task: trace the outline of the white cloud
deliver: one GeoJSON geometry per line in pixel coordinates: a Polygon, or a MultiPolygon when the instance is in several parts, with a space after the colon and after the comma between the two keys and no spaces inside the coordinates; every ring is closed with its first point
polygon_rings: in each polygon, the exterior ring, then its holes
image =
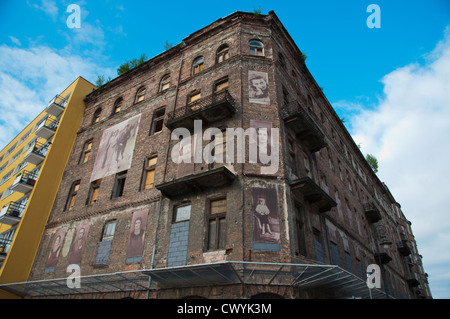
{"type": "Polygon", "coordinates": [[[450,255],[450,219],[447,215],[450,190],[450,27],[447,27],[444,38],[426,58],[423,64],[416,63],[399,68],[385,76],[382,80],[384,87],[384,97],[374,109],[362,111],[351,119],[352,134],[356,143],[361,143],[363,154],[371,153],[375,155],[379,162],[378,177],[387,184],[397,201],[401,204],[406,217],[411,221],[420,252],[423,256],[425,271],[429,273],[429,279],[432,293],[436,292],[438,298],[450,298],[450,255]]]}
{"type": "Polygon", "coordinates": [[[21,44],[20,40],[16,38],[13,36],[9,36],[10,40],[15,44],[19,46],[21,46],[21,44]]]}
{"type": "Polygon", "coordinates": [[[38,10],[42,11],[54,19],[56,19],[58,15],[58,8],[56,5],[56,1],[52,0],[42,0],[40,4],[32,3],[34,4],[29,3],[29,1],[27,1],[29,5],[30,6],[38,10]]]}
{"type": "Polygon", "coordinates": [[[60,93],[73,81],[79,76],[83,77],[93,82],[99,74],[111,75],[113,71],[97,65],[87,59],[78,56],[59,52],[44,46],[39,46],[26,49],[1,45],[0,50],[0,103],[0,110],[2,117],[0,124],[0,148],[2,148],[23,129],[23,127],[42,111],[53,96],[60,93]]]}

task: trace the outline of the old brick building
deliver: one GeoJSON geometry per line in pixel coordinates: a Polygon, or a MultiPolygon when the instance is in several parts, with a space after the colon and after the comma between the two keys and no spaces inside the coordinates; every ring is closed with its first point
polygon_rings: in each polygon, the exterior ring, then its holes
{"type": "Polygon", "coordinates": [[[389,297],[402,298],[432,297],[409,224],[387,187],[377,178],[305,65],[304,57],[275,14],[261,15],[236,12],[190,35],[180,44],[164,52],[86,96],[86,110],[28,282],[2,288],[33,297],[69,295],[84,298],[185,298],[189,297],[226,298],[279,297],[286,298],[343,298],[348,297],[381,298],[389,297]],[[372,263],[381,265],[381,289],[368,289],[366,282],[366,267],[372,263]],[[68,288],[66,280],[70,273],[67,268],[70,264],[79,264],[81,275],[80,287],[68,288]],[[210,162],[204,160],[177,164],[175,159],[179,153],[182,159],[194,159],[199,153],[229,160],[210,162]],[[227,135],[231,128],[245,130],[244,145],[237,135],[227,135]],[[191,143],[184,145],[178,137],[192,133],[191,143]]]}

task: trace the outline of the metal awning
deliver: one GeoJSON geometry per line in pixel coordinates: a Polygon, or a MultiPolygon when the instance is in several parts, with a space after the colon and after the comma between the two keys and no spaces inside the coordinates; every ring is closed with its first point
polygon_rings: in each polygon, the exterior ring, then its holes
{"type": "Polygon", "coordinates": [[[335,265],[309,264],[275,263],[229,261],[223,262],[153,269],[149,269],[94,275],[80,276],[80,288],[69,288],[67,284],[67,278],[41,280],[0,285],[0,288],[22,296],[35,297],[103,293],[134,291],[146,291],[154,289],[161,289],[238,284],[290,286],[308,289],[317,289],[324,291],[337,298],[358,298],[369,299],[386,298],[385,293],[379,289],[369,289],[364,280],[345,270],[335,265]]]}

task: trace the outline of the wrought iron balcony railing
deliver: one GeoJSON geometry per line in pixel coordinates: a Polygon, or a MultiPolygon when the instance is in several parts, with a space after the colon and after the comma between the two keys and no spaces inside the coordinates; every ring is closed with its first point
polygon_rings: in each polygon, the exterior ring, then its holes
{"type": "Polygon", "coordinates": [[[235,100],[231,95],[227,89],[222,91],[197,100],[173,111],[168,113],[166,122],[166,126],[170,129],[174,129],[178,127],[184,127],[188,128],[193,127],[194,120],[200,120],[208,122],[206,123],[211,123],[227,117],[231,117],[236,111],[236,104],[235,100]]]}
{"type": "Polygon", "coordinates": [[[287,126],[291,128],[295,133],[297,137],[304,141],[307,145],[311,152],[317,152],[328,144],[325,139],[325,136],[318,126],[312,118],[306,111],[297,101],[285,103],[281,108],[281,116],[287,126]]]}
{"type": "Polygon", "coordinates": [[[3,207],[0,212],[0,223],[10,225],[12,226],[19,222],[23,212],[24,211],[26,207],[26,203],[16,202],[10,202],[10,203],[3,207]]]}

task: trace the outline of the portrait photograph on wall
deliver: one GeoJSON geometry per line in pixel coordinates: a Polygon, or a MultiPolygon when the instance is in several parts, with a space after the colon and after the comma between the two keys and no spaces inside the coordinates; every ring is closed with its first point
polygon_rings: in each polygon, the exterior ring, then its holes
{"type": "Polygon", "coordinates": [[[133,213],[131,224],[129,237],[127,251],[127,262],[140,262],[144,248],[145,232],[147,222],[148,214],[148,210],[140,210],[142,211],[137,211],[133,213]]]}
{"type": "Polygon", "coordinates": [[[253,248],[259,250],[278,251],[281,249],[280,230],[280,224],[278,207],[277,194],[276,190],[271,188],[252,188],[252,203],[253,225],[253,248]]]}
{"type": "Polygon", "coordinates": [[[90,226],[89,222],[79,225],[77,228],[74,240],[73,241],[71,253],[69,261],[69,264],[80,264],[85,246],[86,241],[90,226]]]}
{"type": "Polygon", "coordinates": [[[269,88],[268,73],[249,70],[248,73],[249,95],[249,102],[252,103],[268,105],[270,104],[270,97],[269,88]]]}
{"type": "Polygon", "coordinates": [[[91,177],[91,182],[110,175],[126,170],[130,168],[137,134],[141,116],[140,114],[107,129],[103,133],[94,165],[93,171],[91,177]]]}
{"type": "Polygon", "coordinates": [[[62,228],[56,231],[56,232],[53,236],[52,241],[51,239],[50,249],[45,266],[45,272],[53,272],[58,260],[61,253],[62,247],[67,229],[68,228],[62,228]]]}

